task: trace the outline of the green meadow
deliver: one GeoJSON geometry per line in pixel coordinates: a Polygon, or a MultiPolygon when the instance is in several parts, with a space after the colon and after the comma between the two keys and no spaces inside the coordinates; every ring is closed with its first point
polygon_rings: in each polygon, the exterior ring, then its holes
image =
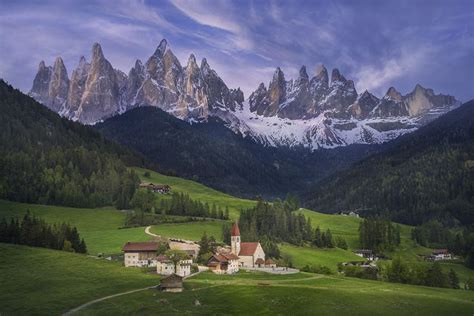
{"type": "Polygon", "coordinates": [[[213,235],[217,242],[222,242],[222,227],[225,221],[215,220],[217,221],[193,222],[185,223],[167,224],[153,225],[151,231],[153,233],[165,237],[172,237],[182,239],[195,241],[199,241],[205,232],[209,237],[213,235]]]}
{"type": "Polygon", "coordinates": [[[151,315],[157,314],[176,315],[190,314],[203,315],[231,314],[242,315],[399,315],[471,315],[474,308],[473,296],[471,292],[410,286],[347,278],[302,273],[292,276],[239,274],[234,276],[218,276],[208,273],[203,273],[185,281],[186,290],[181,293],[166,293],[150,290],[132,294],[94,304],[81,311],[78,315],[98,315],[103,314],[126,315],[130,314],[151,315]]]}
{"type": "MultiPolygon", "coordinates": [[[[277,276],[260,273],[247,273],[243,271],[233,276],[220,276],[208,273],[204,273],[187,280],[185,284],[186,291],[180,294],[161,293],[156,290],[147,290],[122,296],[94,304],[82,310],[78,314],[90,315],[113,314],[121,315],[130,314],[150,315],[157,314],[296,314],[315,314],[322,315],[339,313],[355,315],[375,314],[393,315],[414,314],[442,314],[471,315],[474,310],[474,293],[469,291],[429,288],[347,278],[336,275],[327,276],[304,273],[277,276]]],[[[90,256],[22,246],[0,244],[0,283],[0,315],[34,314],[41,315],[58,315],[91,300],[104,296],[147,287],[159,283],[159,277],[134,268],[124,268],[121,262],[112,262],[95,257],[98,253],[109,254],[120,253],[122,245],[128,241],[144,241],[153,239],[145,231],[145,227],[123,228],[127,211],[116,210],[110,207],[90,209],[20,203],[0,200],[0,218],[22,217],[27,211],[52,223],[66,222],[77,227],[81,235],[86,241],[90,256]]],[[[280,244],[281,253],[290,256],[295,267],[300,268],[306,265],[325,265],[335,273],[339,262],[362,260],[351,251],[358,247],[358,229],[361,219],[347,216],[323,214],[300,208],[300,213],[311,219],[313,227],[320,226],[321,230],[331,229],[333,235],[345,238],[349,245],[349,250],[300,247],[288,244],[280,244]]],[[[150,177],[144,177],[144,169],[134,168],[143,181],[170,185],[173,191],[188,193],[192,198],[230,208],[232,220],[238,218],[239,210],[253,206],[255,201],[235,198],[189,180],[165,176],[150,171],[150,177]]],[[[204,232],[222,242],[222,226],[226,221],[211,220],[207,221],[153,225],[150,232],[165,237],[171,237],[198,241],[204,232]]],[[[416,245],[410,238],[411,227],[402,225],[402,244],[389,256],[401,256],[405,261],[421,263],[418,254],[428,254],[432,250],[416,245]]],[[[455,269],[462,283],[474,276],[474,272],[457,263],[443,262],[443,270],[455,269]]],[[[169,197],[157,194],[157,199],[169,197]]]]}
{"type": "Polygon", "coordinates": [[[0,315],[58,315],[77,306],[97,298],[121,292],[155,285],[159,283],[159,276],[147,274],[137,268],[124,268],[120,262],[112,262],[83,255],[59,251],[0,243],[0,315]]]}
{"type": "MultiPolygon", "coordinates": [[[[133,167],[133,169],[143,182],[150,182],[156,184],[167,184],[171,186],[171,192],[186,193],[193,199],[199,200],[210,205],[214,204],[223,208],[227,206],[229,209],[229,214],[231,219],[238,219],[240,210],[250,208],[254,206],[256,202],[252,200],[237,198],[210,188],[194,181],[181,178],[163,175],[156,172],[145,169],[133,167]],[[151,175],[145,178],[144,174],[146,171],[151,175]]],[[[159,198],[166,198],[166,196],[159,196],[159,198]]]]}
{"type": "Polygon", "coordinates": [[[144,228],[130,228],[122,229],[125,219],[126,214],[122,211],[111,208],[85,209],[46,205],[27,204],[0,200],[0,218],[21,217],[28,211],[33,214],[51,223],[57,223],[66,222],[77,227],[81,236],[85,239],[89,253],[95,255],[99,253],[109,254],[120,253],[122,245],[128,241],[145,241],[151,238],[144,233],[144,228]]]}

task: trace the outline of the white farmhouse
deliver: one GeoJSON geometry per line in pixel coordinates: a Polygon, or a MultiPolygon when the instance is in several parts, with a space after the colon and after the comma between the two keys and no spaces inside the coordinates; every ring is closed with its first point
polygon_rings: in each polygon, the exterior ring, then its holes
{"type": "Polygon", "coordinates": [[[124,253],[124,265],[127,267],[155,267],[157,262],[156,257],[157,259],[157,251],[159,246],[159,242],[127,242],[122,249],[124,253]]]}
{"type": "Polygon", "coordinates": [[[164,255],[159,255],[157,258],[157,263],[156,265],[157,269],[157,273],[163,275],[167,275],[176,274],[182,277],[187,276],[191,274],[191,269],[192,261],[191,259],[181,260],[178,263],[175,268],[174,262],[164,255]]]}

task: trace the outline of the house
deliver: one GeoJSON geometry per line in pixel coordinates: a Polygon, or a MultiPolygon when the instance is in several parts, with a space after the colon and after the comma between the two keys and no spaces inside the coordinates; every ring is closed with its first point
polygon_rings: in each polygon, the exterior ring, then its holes
{"type": "Polygon", "coordinates": [[[435,261],[442,260],[451,260],[452,258],[451,252],[450,254],[448,250],[449,249],[434,249],[432,252],[431,256],[428,258],[435,261]]]}
{"type": "Polygon", "coordinates": [[[265,254],[263,248],[259,242],[241,242],[240,235],[240,231],[237,223],[234,223],[231,229],[231,252],[235,255],[239,257],[239,263],[240,267],[254,267],[259,265],[264,265],[265,258],[265,254]],[[264,260],[261,262],[259,259],[264,260]]]}
{"type": "Polygon", "coordinates": [[[344,216],[349,216],[359,218],[360,216],[358,212],[356,211],[341,211],[336,214],[338,214],[344,216]]]}
{"type": "Polygon", "coordinates": [[[123,246],[122,250],[124,253],[124,265],[127,267],[152,267],[156,266],[157,260],[157,251],[159,246],[159,242],[128,242],[123,246]]]}
{"type": "Polygon", "coordinates": [[[168,185],[166,184],[162,184],[144,183],[140,183],[140,188],[145,188],[150,190],[155,193],[166,194],[170,193],[171,189],[172,188],[168,185]]]}
{"type": "Polygon", "coordinates": [[[196,259],[198,255],[200,247],[199,244],[195,243],[186,242],[174,239],[169,239],[169,242],[168,242],[170,249],[175,250],[180,250],[186,252],[186,254],[192,258],[192,259],[196,259]]]}
{"type": "Polygon", "coordinates": [[[180,276],[176,274],[172,274],[167,277],[161,280],[159,287],[160,290],[167,292],[182,292],[183,290],[183,277],[180,276]]]}
{"type": "Polygon", "coordinates": [[[368,249],[359,249],[354,251],[355,254],[361,257],[369,260],[372,261],[376,260],[377,258],[373,252],[372,250],[368,249]]]}
{"type": "Polygon", "coordinates": [[[173,261],[169,259],[166,255],[158,255],[157,258],[156,269],[157,267],[157,273],[163,275],[167,275],[176,274],[183,277],[191,274],[191,269],[192,261],[191,259],[181,260],[177,263],[176,268],[173,261]]]}
{"type": "Polygon", "coordinates": [[[174,273],[184,276],[190,275],[190,268],[192,264],[192,259],[181,260],[176,267],[176,272],[173,262],[167,257],[163,255],[156,255],[160,244],[159,242],[127,242],[122,249],[124,253],[124,265],[127,267],[157,267],[157,274],[169,275],[174,273]]]}
{"type": "Polygon", "coordinates": [[[231,274],[235,273],[239,271],[239,257],[231,252],[225,253],[227,252],[221,252],[213,255],[208,261],[207,265],[210,271],[219,274],[231,274]]]}

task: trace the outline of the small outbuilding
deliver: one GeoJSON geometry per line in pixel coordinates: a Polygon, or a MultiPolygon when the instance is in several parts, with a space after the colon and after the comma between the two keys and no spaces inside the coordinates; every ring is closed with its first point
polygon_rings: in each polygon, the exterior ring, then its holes
{"type": "Polygon", "coordinates": [[[275,268],[277,267],[276,263],[271,259],[269,258],[265,260],[265,267],[270,268],[275,268]]]}
{"type": "Polygon", "coordinates": [[[183,277],[180,276],[176,274],[172,274],[172,275],[162,279],[159,286],[159,289],[165,292],[182,292],[183,290],[183,277]]]}

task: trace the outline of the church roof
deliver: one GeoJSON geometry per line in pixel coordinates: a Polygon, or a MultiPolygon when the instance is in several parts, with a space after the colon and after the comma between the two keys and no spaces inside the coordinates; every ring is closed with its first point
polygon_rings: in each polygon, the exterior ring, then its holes
{"type": "Polygon", "coordinates": [[[234,222],[231,229],[231,236],[240,236],[240,231],[237,223],[235,222],[234,222]]]}
{"type": "Polygon", "coordinates": [[[257,248],[259,243],[257,242],[242,242],[240,246],[240,249],[239,256],[252,256],[255,252],[257,248]]]}

